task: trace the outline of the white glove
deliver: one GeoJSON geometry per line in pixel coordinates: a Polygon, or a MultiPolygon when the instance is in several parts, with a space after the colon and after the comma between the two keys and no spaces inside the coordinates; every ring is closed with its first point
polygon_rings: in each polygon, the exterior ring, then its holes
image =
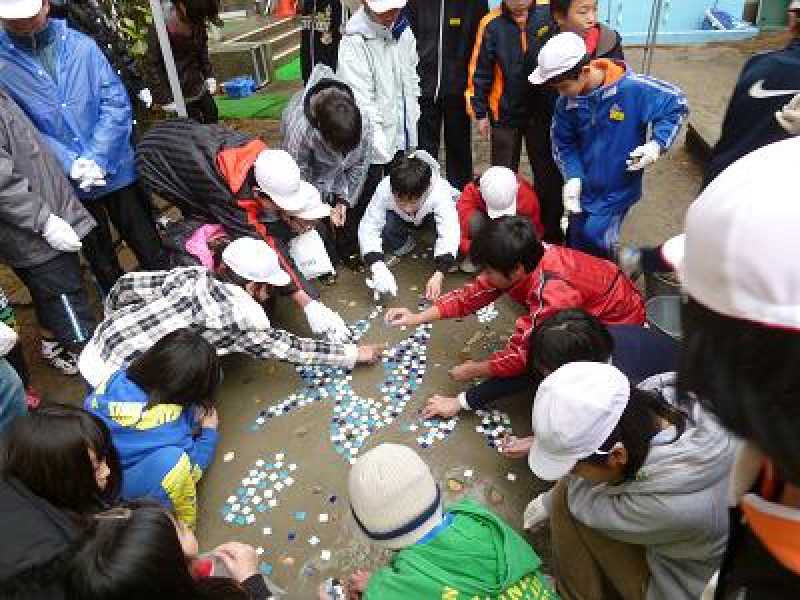
{"type": "Polygon", "coordinates": [[[50,246],[62,252],[77,252],[83,246],[80,239],[70,224],[56,215],[51,214],[46,221],[43,232],[43,236],[50,246]]]}
{"type": "Polygon", "coordinates": [[[153,103],[153,99],[151,91],[149,88],[142,88],[137,95],[137,96],[141,102],[145,105],[146,108],[150,109],[153,103]]]}
{"type": "Polygon", "coordinates": [[[177,107],[174,101],[162,106],[162,110],[167,113],[177,113],[177,107]]]}
{"type": "Polygon", "coordinates": [[[350,330],[340,315],[318,301],[315,300],[310,302],[303,308],[310,327],[315,334],[325,334],[331,341],[340,342],[349,339],[351,335],[350,330]]]}
{"type": "Polygon", "coordinates": [[[390,294],[397,297],[398,287],[395,278],[384,262],[379,261],[372,264],[371,269],[372,275],[372,279],[367,281],[368,287],[372,288],[377,292],[381,294],[390,294]]]}
{"type": "Polygon", "coordinates": [[[564,184],[562,193],[563,199],[563,204],[564,208],[567,213],[581,213],[581,207],[580,200],[582,188],[582,181],[579,177],[570,179],[564,184]]]}
{"type": "Polygon", "coordinates": [[[800,135],[800,94],[797,94],[790,102],[784,106],[782,110],[775,113],[775,116],[780,125],[791,135],[800,135]]]}
{"type": "Polygon", "coordinates": [[[208,92],[212,95],[216,94],[217,88],[217,80],[214,78],[208,78],[205,82],[208,92]]]}
{"type": "Polygon", "coordinates": [[[638,171],[656,162],[661,157],[661,146],[657,141],[652,141],[638,147],[631,152],[627,161],[628,171],[638,171]]]}
{"type": "Polygon", "coordinates": [[[69,175],[71,179],[76,181],[84,179],[90,172],[92,168],[92,165],[97,165],[93,160],[83,157],[79,157],[73,161],[69,175]]]}
{"type": "Polygon", "coordinates": [[[532,500],[527,506],[524,512],[523,527],[526,530],[530,530],[535,529],[546,522],[550,517],[544,504],[544,492],[532,500]]]}
{"type": "Polygon", "coordinates": [[[0,321],[0,357],[5,356],[13,349],[17,342],[18,338],[16,331],[4,323],[0,321]]]}

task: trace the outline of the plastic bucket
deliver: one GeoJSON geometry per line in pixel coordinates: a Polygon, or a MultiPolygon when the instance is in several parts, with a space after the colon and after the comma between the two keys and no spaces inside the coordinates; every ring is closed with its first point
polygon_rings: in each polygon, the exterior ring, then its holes
{"type": "Polygon", "coordinates": [[[645,276],[645,290],[647,299],[659,296],[680,296],[681,292],[681,286],[677,276],[673,273],[647,273],[645,276]]]}
{"type": "Polygon", "coordinates": [[[681,340],[682,334],[681,311],[682,298],[678,295],[663,295],[650,298],[646,303],[646,316],[649,324],[663,333],[677,340],[681,340]]]}

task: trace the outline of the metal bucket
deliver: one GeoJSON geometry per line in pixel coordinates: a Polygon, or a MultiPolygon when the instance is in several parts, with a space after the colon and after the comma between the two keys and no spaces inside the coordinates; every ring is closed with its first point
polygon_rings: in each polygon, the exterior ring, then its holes
{"type": "Polygon", "coordinates": [[[679,296],[681,293],[681,287],[680,282],[674,273],[646,273],[645,278],[645,290],[647,299],[659,296],[679,296]]]}
{"type": "Polygon", "coordinates": [[[653,327],[675,339],[680,340],[682,336],[681,311],[682,298],[678,295],[663,295],[650,298],[646,303],[646,314],[648,323],[653,327]]]}

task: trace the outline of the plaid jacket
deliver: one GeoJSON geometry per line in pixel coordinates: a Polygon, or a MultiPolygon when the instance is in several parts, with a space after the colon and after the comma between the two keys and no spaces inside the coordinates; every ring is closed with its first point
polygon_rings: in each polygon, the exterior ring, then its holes
{"type": "Polygon", "coordinates": [[[350,368],[354,365],[357,352],[356,347],[299,337],[282,330],[271,328],[262,308],[241,288],[218,281],[202,267],[188,267],[164,271],[129,273],[118,280],[105,301],[105,317],[81,355],[80,366],[81,372],[90,384],[96,386],[117,370],[127,365],[167,334],[181,328],[190,328],[198,332],[217,349],[218,354],[245,353],[262,359],[275,358],[298,364],[323,364],[350,368]]]}

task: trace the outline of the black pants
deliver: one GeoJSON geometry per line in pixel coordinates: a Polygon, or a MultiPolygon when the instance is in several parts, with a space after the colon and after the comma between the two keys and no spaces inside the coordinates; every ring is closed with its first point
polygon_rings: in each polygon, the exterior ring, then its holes
{"type": "Polygon", "coordinates": [[[186,105],[188,117],[202,124],[216,124],[218,121],[218,109],[213,96],[207,91],[197,99],[191,102],[186,105]]]}
{"type": "Polygon", "coordinates": [[[109,222],[113,223],[122,238],[136,255],[143,270],[156,270],[169,268],[167,256],[156,230],[149,201],[136,183],[101,197],[84,203],[87,209],[98,223],[83,239],[83,251],[103,292],[107,294],[119,277],[123,274],[113,243],[109,222]]]}
{"type": "Polygon", "coordinates": [[[523,136],[534,179],[533,183],[540,203],[541,217],[545,232],[543,240],[553,243],[563,243],[564,238],[560,223],[563,212],[562,192],[564,181],[553,157],[550,131],[552,118],[548,112],[537,110],[525,126],[520,128],[492,127],[491,138],[491,164],[495,166],[505,166],[515,171],[519,170],[523,136]]]}
{"type": "Polygon", "coordinates": [[[26,268],[14,268],[15,272],[28,289],[32,298],[37,321],[42,328],[50,330],[58,341],[66,345],[73,345],[77,340],[87,341],[91,336],[96,324],[94,316],[88,302],[88,298],[82,283],[79,254],[75,253],[61,253],[46,263],[26,268]],[[66,298],[76,318],[80,332],[76,330],[65,308],[62,296],[66,298]]]}
{"type": "Polygon", "coordinates": [[[482,409],[500,399],[509,396],[525,391],[530,391],[531,401],[539,382],[527,375],[504,378],[490,378],[470,388],[466,391],[466,400],[471,409],[482,409]]]}
{"type": "Polygon", "coordinates": [[[345,224],[343,227],[330,230],[335,239],[336,252],[339,260],[345,260],[352,256],[360,254],[358,239],[358,228],[368,205],[377,187],[388,172],[389,164],[372,164],[368,169],[365,181],[361,192],[354,207],[348,207],[345,224]]]}
{"type": "Polygon", "coordinates": [[[418,125],[419,146],[437,160],[440,146],[441,132],[443,125],[446,156],[446,167],[447,179],[453,187],[461,190],[474,178],[471,142],[471,125],[463,96],[448,95],[440,97],[437,102],[432,98],[420,98],[421,113],[418,125]]]}

